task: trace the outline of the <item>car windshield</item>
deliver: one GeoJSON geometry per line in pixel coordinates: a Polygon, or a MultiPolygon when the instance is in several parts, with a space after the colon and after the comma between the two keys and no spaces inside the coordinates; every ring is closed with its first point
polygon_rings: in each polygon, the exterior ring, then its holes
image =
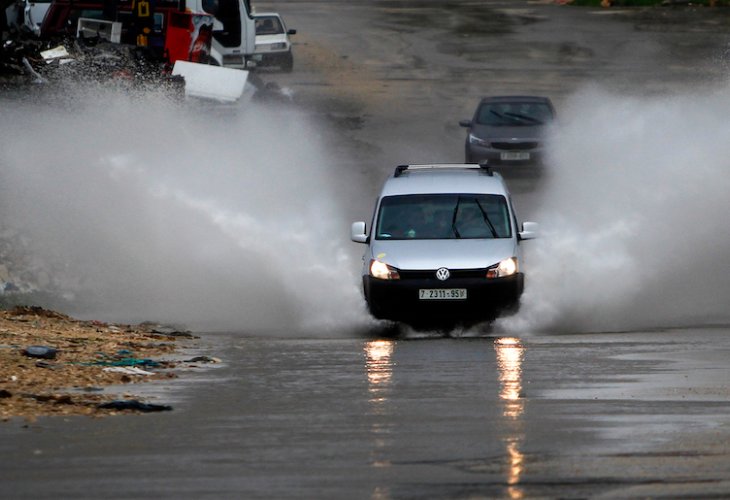
{"type": "Polygon", "coordinates": [[[493,102],[482,104],[478,110],[476,122],[479,124],[493,126],[527,126],[542,125],[550,122],[553,118],[553,114],[552,110],[548,104],[539,102],[493,102]]]}
{"type": "Polygon", "coordinates": [[[265,35],[280,34],[284,32],[283,28],[279,19],[275,16],[264,16],[260,17],[257,17],[255,21],[255,35],[265,35]]]}
{"type": "Polygon", "coordinates": [[[421,194],[417,195],[404,195],[384,197],[381,202],[377,220],[376,239],[382,240],[427,239],[475,239],[510,238],[512,234],[508,205],[504,196],[484,194],[421,194]]]}

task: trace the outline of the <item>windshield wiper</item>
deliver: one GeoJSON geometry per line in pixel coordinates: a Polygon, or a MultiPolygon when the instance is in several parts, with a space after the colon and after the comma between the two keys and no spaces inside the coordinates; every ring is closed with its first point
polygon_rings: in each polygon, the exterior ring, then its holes
{"type": "Polygon", "coordinates": [[[493,238],[498,238],[498,236],[495,228],[488,216],[486,212],[483,208],[481,204],[478,199],[475,198],[474,200],[478,207],[481,212],[485,222],[487,223],[492,234],[493,238]]]}
{"type": "Polygon", "coordinates": [[[514,119],[510,119],[510,117],[508,117],[494,110],[489,110],[489,112],[497,117],[501,120],[501,123],[492,124],[490,124],[494,126],[507,125],[514,122],[514,119]]]}
{"type": "Polygon", "coordinates": [[[452,225],[451,227],[453,232],[456,237],[456,238],[460,239],[461,237],[456,227],[456,221],[460,203],[461,199],[462,198],[458,197],[457,200],[452,219],[452,225]]]}
{"type": "Polygon", "coordinates": [[[544,122],[538,119],[525,115],[516,113],[506,112],[503,114],[509,118],[512,118],[529,121],[535,124],[543,125],[545,123],[544,122]]]}

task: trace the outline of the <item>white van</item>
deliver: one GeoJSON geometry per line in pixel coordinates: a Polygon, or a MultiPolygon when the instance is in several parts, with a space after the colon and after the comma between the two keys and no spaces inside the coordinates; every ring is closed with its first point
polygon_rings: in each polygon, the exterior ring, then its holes
{"type": "Polygon", "coordinates": [[[492,320],[505,311],[513,311],[518,307],[524,284],[522,241],[535,238],[537,223],[526,222],[519,228],[508,190],[501,176],[487,167],[474,164],[435,164],[431,165],[405,165],[397,167],[392,177],[387,179],[377,200],[370,233],[363,221],[352,223],[351,240],[368,245],[363,260],[362,279],[364,296],[371,314],[376,318],[402,322],[416,326],[442,325],[442,323],[468,325],[492,320]]]}

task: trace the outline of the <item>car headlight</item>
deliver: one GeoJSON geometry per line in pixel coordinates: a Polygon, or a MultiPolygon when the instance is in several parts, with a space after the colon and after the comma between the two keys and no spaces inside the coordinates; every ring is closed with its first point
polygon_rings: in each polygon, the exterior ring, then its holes
{"type": "Polygon", "coordinates": [[[470,133],[468,137],[468,140],[470,144],[474,144],[486,147],[489,147],[490,145],[489,141],[488,141],[481,139],[470,133]]]}
{"type": "Polygon", "coordinates": [[[282,42],[278,43],[272,43],[270,46],[272,50],[279,50],[286,49],[286,43],[282,42]]]}
{"type": "Polygon", "coordinates": [[[370,264],[370,274],[373,278],[385,280],[395,280],[400,279],[400,277],[397,269],[382,262],[378,260],[372,260],[370,264]]]}
{"type": "Polygon", "coordinates": [[[510,276],[518,273],[519,269],[518,261],[516,257],[512,257],[503,260],[496,265],[491,267],[487,270],[486,277],[489,278],[498,278],[510,276]]]}

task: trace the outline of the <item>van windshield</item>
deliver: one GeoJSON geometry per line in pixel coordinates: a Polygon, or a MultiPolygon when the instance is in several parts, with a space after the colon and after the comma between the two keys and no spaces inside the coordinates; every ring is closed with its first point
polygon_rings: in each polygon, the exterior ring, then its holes
{"type": "Polygon", "coordinates": [[[381,202],[376,225],[376,239],[381,240],[425,239],[465,239],[510,238],[512,234],[508,205],[504,196],[484,194],[420,194],[416,195],[401,195],[384,197],[381,202]]]}

